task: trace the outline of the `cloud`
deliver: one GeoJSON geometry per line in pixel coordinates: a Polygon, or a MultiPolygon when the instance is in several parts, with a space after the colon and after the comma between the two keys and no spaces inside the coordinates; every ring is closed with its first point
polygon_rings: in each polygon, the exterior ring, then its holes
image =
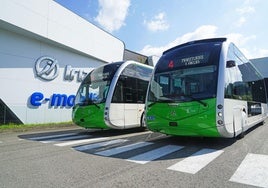
{"type": "Polygon", "coordinates": [[[240,17],[236,23],[236,26],[239,27],[240,27],[246,23],[246,18],[242,16],[243,17],[240,17]]]}
{"type": "Polygon", "coordinates": [[[237,45],[235,46],[239,47],[237,48],[245,46],[248,43],[252,40],[255,40],[256,38],[256,36],[254,35],[249,36],[245,36],[239,33],[228,33],[230,34],[226,34],[225,37],[227,38],[235,44],[237,45]]]}
{"type": "Polygon", "coordinates": [[[246,7],[238,8],[236,9],[236,13],[237,12],[241,15],[243,15],[253,13],[255,12],[255,8],[250,6],[244,6],[246,7]]]}
{"type": "Polygon", "coordinates": [[[240,48],[240,49],[245,56],[249,59],[253,59],[258,58],[267,57],[268,55],[268,49],[262,49],[255,47],[254,48],[250,48],[250,50],[246,48],[240,48]]]}
{"type": "Polygon", "coordinates": [[[169,42],[167,45],[158,47],[154,47],[150,45],[146,45],[140,52],[142,54],[150,56],[150,55],[154,55],[161,56],[163,52],[164,51],[168,49],[183,43],[190,41],[199,39],[212,38],[216,36],[217,27],[212,25],[203,25],[195,30],[195,31],[187,33],[177,38],[173,41],[169,42]]]}
{"type": "Polygon", "coordinates": [[[226,34],[225,37],[227,38],[235,44],[248,59],[252,59],[262,57],[267,57],[268,55],[268,49],[265,49],[259,48],[255,46],[257,37],[256,35],[245,36],[241,34],[237,33],[229,33],[231,34],[226,34]]]}
{"type": "Polygon", "coordinates": [[[247,1],[241,8],[237,8],[236,11],[239,15],[240,17],[236,23],[235,22],[236,27],[240,27],[246,23],[247,21],[248,16],[253,13],[255,13],[255,8],[253,6],[249,6],[247,1]]]}
{"type": "Polygon", "coordinates": [[[99,4],[100,8],[99,12],[97,16],[94,20],[98,23],[106,30],[110,32],[112,32],[118,30],[124,25],[125,25],[125,22],[124,22],[128,13],[128,9],[130,5],[130,0],[120,0],[122,1],[114,0],[99,0],[99,4]]]}
{"type": "Polygon", "coordinates": [[[254,46],[256,45],[257,36],[255,35],[253,35],[245,36],[239,33],[229,33],[231,34],[226,34],[225,37],[229,39],[228,40],[234,43],[246,57],[246,58],[251,59],[263,57],[267,57],[268,55],[268,49],[265,49],[254,46]]]}
{"type": "Polygon", "coordinates": [[[268,49],[261,49],[257,50],[257,56],[254,57],[267,57],[268,55],[268,49]]]}
{"type": "Polygon", "coordinates": [[[164,12],[160,12],[160,13],[154,16],[152,20],[149,21],[145,20],[144,21],[145,26],[146,24],[147,29],[154,32],[159,31],[167,30],[169,27],[169,25],[166,20],[166,14],[164,12]]]}
{"type": "Polygon", "coordinates": [[[252,45],[253,43],[254,45],[257,38],[255,35],[245,36],[239,33],[236,33],[222,34],[217,33],[218,29],[216,26],[212,25],[204,25],[197,28],[197,29],[192,32],[190,32],[178,37],[172,41],[163,46],[157,46],[159,47],[149,45],[145,45],[143,49],[138,52],[140,53],[149,56],[155,55],[160,57],[164,51],[171,48],[184,43],[195,40],[210,38],[220,37],[224,37],[228,38],[228,40],[234,43],[242,52],[245,56],[249,59],[268,56],[268,49],[261,49],[252,45]]]}

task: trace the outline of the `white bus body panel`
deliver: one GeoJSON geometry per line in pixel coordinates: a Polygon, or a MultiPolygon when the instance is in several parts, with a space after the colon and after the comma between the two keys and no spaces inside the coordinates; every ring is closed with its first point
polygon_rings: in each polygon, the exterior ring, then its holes
{"type": "Polygon", "coordinates": [[[124,104],[119,104],[111,103],[109,113],[109,122],[114,125],[118,127],[118,128],[122,128],[123,130],[125,121],[124,118],[125,112],[124,108],[124,104]]]}
{"type": "MultiPolygon", "coordinates": [[[[225,75],[227,58],[227,52],[230,44],[228,41],[223,43],[222,49],[220,57],[218,78],[217,99],[217,105],[223,105],[223,115],[224,125],[217,125],[217,128],[222,137],[227,137],[229,138],[234,137],[247,130],[257,124],[264,121],[267,117],[268,108],[267,110],[267,104],[261,103],[261,108],[262,112],[261,114],[248,117],[248,105],[247,101],[231,99],[224,98],[225,79],[225,75]],[[242,113],[244,108],[245,114],[242,113]]],[[[216,109],[217,114],[222,112],[221,109],[216,109]]],[[[216,122],[220,119],[217,115],[216,122]]]]}
{"type": "MultiPolygon", "coordinates": [[[[224,109],[230,109],[227,107],[228,103],[226,104],[224,97],[224,93],[225,93],[224,89],[225,81],[225,76],[226,58],[228,46],[229,44],[226,42],[222,44],[222,48],[220,57],[219,62],[218,82],[217,91],[217,104],[216,106],[220,105],[224,106],[224,109]]],[[[233,124],[232,120],[233,116],[231,115],[225,114],[225,112],[220,109],[216,107],[216,114],[223,113],[224,124],[222,125],[217,125],[218,132],[219,132],[222,137],[229,137],[227,138],[233,137],[234,133],[233,132],[233,124]]],[[[216,117],[216,125],[218,120],[222,120],[223,119],[217,116],[216,117]]]]}
{"type": "Polygon", "coordinates": [[[138,111],[137,113],[138,109],[138,105],[136,104],[125,104],[125,126],[127,127],[133,125],[131,126],[135,125],[133,126],[137,125],[138,121],[137,123],[138,111]]]}
{"type": "Polygon", "coordinates": [[[108,115],[109,119],[108,120],[112,126],[118,129],[121,129],[139,127],[140,125],[141,117],[144,110],[144,104],[127,104],[121,103],[123,104],[117,103],[112,103],[110,104],[109,117],[108,115]]]}
{"type": "Polygon", "coordinates": [[[232,99],[224,99],[224,123],[225,129],[229,135],[233,135],[234,137],[238,135],[259,123],[263,122],[267,117],[267,104],[262,103],[261,106],[261,113],[258,115],[250,116],[250,118],[247,114],[248,114],[248,108],[247,101],[236,100],[232,99]],[[243,112],[244,108],[245,112],[243,112]]]}
{"type": "MultiPolygon", "coordinates": [[[[135,64],[138,62],[132,61],[127,61],[122,65],[120,67],[115,74],[110,86],[110,89],[108,93],[105,108],[105,112],[104,117],[106,125],[112,128],[117,129],[125,129],[129,128],[140,127],[141,125],[141,118],[144,111],[144,108],[145,104],[135,103],[112,103],[113,92],[114,92],[117,82],[123,70],[130,64],[135,64]]],[[[150,67],[151,66],[145,65],[142,66],[146,66],[150,67]]]]}
{"type": "Polygon", "coordinates": [[[236,100],[232,99],[224,99],[224,122],[226,129],[226,130],[229,134],[236,135],[240,134],[242,131],[242,113],[243,109],[247,110],[247,102],[245,101],[236,100]]]}

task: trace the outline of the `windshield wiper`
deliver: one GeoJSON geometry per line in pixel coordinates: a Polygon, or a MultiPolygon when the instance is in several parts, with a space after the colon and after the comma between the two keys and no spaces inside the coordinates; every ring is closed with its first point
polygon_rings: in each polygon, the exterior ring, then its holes
{"type": "Polygon", "coordinates": [[[150,107],[157,103],[165,103],[174,102],[174,100],[168,99],[159,99],[155,101],[148,105],[148,107],[150,107]]]}
{"type": "Polygon", "coordinates": [[[206,103],[201,100],[196,98],[191,95],[183,95],[184,97],[188,97],[194,101],[198,102],[204,106],[205,107],[207,107],[207,103],[206,103]]]}
{"type": "MultiPolygon", "coordinates": [[[[171,103],[178,102],[178,101],[170,99],[159,99],[155,101],[148,105],[148,107],[150,107],[157,103],[171,103]]],[[[205,107],[209,106],[208,105],[208,104],[199,99],[196,98],[191,95],[181,95],[179,96],[186,97],[187,97],[193,100],[194,101],[195,101],[201,104],[205,107]]]]}
{"type": "Polygon", "coordinates": [[[100,109],[100,106],[93,102],[91,103],[89,103],[95,105],[96,107],[100,109]]]}
{"type": "Polygon", "coordinates": [[[81,106],[94,105],[98,108],[100,109],[100,106],[92,101],[93,100],[86,100],[80,104],[81,106]]]}

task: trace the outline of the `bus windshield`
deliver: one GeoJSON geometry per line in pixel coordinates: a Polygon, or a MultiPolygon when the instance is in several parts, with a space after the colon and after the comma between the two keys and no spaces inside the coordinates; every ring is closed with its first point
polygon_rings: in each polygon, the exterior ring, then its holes
{"type": "Polygon", "coordinates": [[[187,47],[183,47],[171,50],[164,54],[160,59],[156,66],[152,81],[149,89],[148,102],[183,102],[196,101],[202,103],[204,103],[200,100],[211,98],[215,98],[217,90],[216,91],[217,84],[218,66],[221,44],[214,42],[206,43],[194,44],[187,47]]]}
{"type": "Polygon", "coordinates": [[[123,62],[118,62],[120,63],[115,63],[106,65],[98,68],[94,70],[86,76],[86,77],[81,84],[78,90],[75,101],[75,105],[86,105],[103,103],[106,101],[107,95],[110,85],[115,73],[122,63],[123,62]]]}
{"type": "Polygon", "coordinates": [[[217,74],[216,75],[216,70],[217,70],[215,65],[211,65],[209,66],[191,68],[179,69],[174,71],[163,73],[155,74],[154,79],[151,84],[150,94],[149,97],[149,101],[155,102],[159,101],[176,102],[199,100],[208,98],[212,98],[216,96],[216,82],[215,78],[217,74]]]}

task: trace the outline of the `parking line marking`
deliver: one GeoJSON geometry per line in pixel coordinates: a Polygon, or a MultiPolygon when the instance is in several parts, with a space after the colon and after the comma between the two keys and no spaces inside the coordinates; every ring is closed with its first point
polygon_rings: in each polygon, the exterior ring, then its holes
{"type": "Polygon", "coordinates": [[[219,150],[211,149],[204,148],[195,153],[181,161],[167,168],[167,169],[177,171],[184,172],[192,174],[194,174],[196,173],[207,165],[213,160],[223,153],[223,150],[219,150]]]}
{"type": "Polygon", "coordinates": [[[150,133],[150,131],[145,131],[143,132],[133,133],[129,134],[121,135],[106,137],[91,138],[89,139],[77,140],[64,143],[54,144],[56,146],[66,146],[79,144],[86,143],[91,143],[100,141],[104,141],[109,139],[109,140],[121,138],[125,138],[133,136],[141,135],[150,133]]]}
{"type": "Polygon", "coordinates": [[[92,136],[86,135],[77,135],[75,136],[61,137],[60,137],[53,139],[46,140],[42,141],[39,142],[44,143],[52,143],[58,141],[66,141],[70,140],[79,139],[88,138],[92,136]]]}
{"type": "Polygon", "coordinates": [[[85,145],[76,147],[74,149],[78,151],[83,151],[97,148],[102,147],[108,146],[113,144],[122,143],[127,141],[129,140],[123,139],[115,139],[117,140],[113,140],[102,142],[100,142],[92,144],[85,145]]]}
{"type": "Polygon", "coordinates": [[[230,179],[229,181],[245,184],[250,185],[261,187],[268,187],[268,156],[266,155],[255,154],[249,153],[242,162],[236,171],[230,179]]]}
{"type": "Polygon", "coordinates": [[[114,148],[99,152],[98,152],[94,154],[105,156],[109,156],[121,153],[132,150],[146,146],[153,144],[154,143],[148,142],[138,142],[136,143],[127,145],[119,147],[114,148]]]}
{"type": "Polygon", "coordinates": [[[74,145],[78,144],[87,143],[99,141],[102,141],[107,140],[112,138],[106,137],[100,137],[98,138],[93,138],[85,139],[77,140],[66,142],[55,144],[53,145],[57,146],[61,146],[59,147],[74,145]]]}
{"type": "Polygon", "coordinates": [[[52,135],[47,136],[33,137],[28,139],[38,141],[49,139],[51,139],[55,138],[56,139],[57,138],[70,136],[79,135],[76,133],[69,133],[67,134],[52,135]]]}
{"type": "Polygon", "coordinates": [[[128,161],[137,163],[141,164],[145,164],[151,161],[166,155],[179,150],[185,147],[182,146],[172,145],[169,145],[165,146],[149,151],[145,153],[143,153],[139,155],[137,155],[126,160],[128,161]]]}

